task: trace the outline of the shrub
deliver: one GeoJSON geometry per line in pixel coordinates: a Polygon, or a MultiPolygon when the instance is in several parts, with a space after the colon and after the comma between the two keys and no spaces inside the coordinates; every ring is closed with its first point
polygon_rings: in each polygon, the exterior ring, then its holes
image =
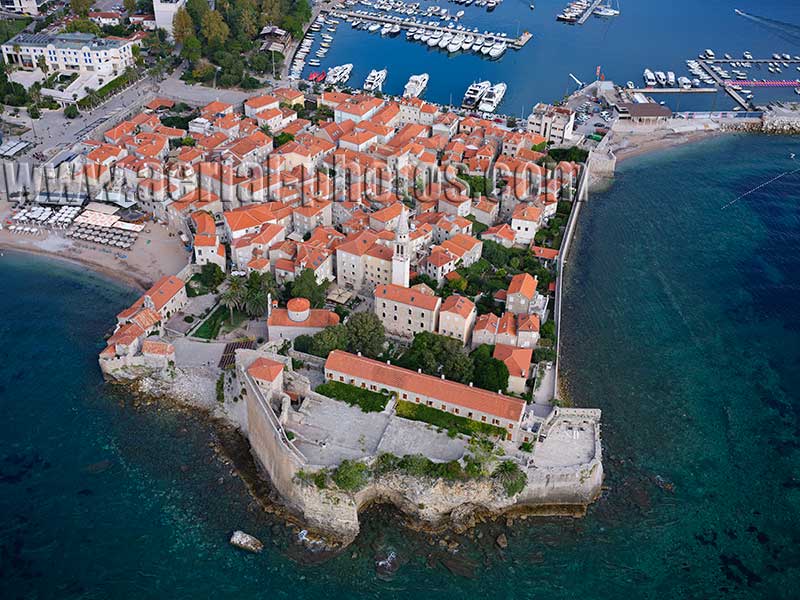
{"type": "Polygon", "coordinates": [[[502,485],[508,497],[512,497],[521,491],[527,482],[527,476],[514,461],[507,460],[498,464],[491,476],[502,485]]]}
{"type": "Polygon", "coordinates": [[[64,114],[65,118],[72,119],[77,118],[80,114],[76,105],[74,104],[68,104],[64,109],[64,114]]]}
{"type": "Polygon", "coordinates": [[[505,438],[506,432],[503,428],[485,423],[475,421],[430,407],[405,401],[398,401],[396,408],[397,415],[407,419],[425,422],[438,427],[471,436],[478,434],[484,434],[495,437],[505,438]]]}
{"type": "Polygon", "coordinates": [[[344,459],[334,471],[332,475],[332,479],[340,489],[347,491],[356,491],[362,488],[366,484],[369,474],[366,465],[360,462],[344,459]]]}
{"type": "Polygon", "coordinates": [[[330,381],[319,385],[316,389],[317,393],[345,402],[352,406],[358,406],[364,413],[373,412],[381,412],[385,407],[388,400],[388,396],[344,383],[334,381],[330,381]]]}
{"type": "Polygon", "coordinates": [[[326,469],[323,469],[313,474],[312,479],[315,485],[320,489],[325,489],[327,486],[327,480],[328,474],[326,469]]]}
{"type": "Polygon", "coordinates": [[[224,394],[224,374],[221,374],[216,383],[216,398],[218,402],[223,403],[225,399],[224,394]]]}
{"type": "Polygon", "coordinates": [[[524,442],[519,446],[521,451],[529,453],[533,451],[533,443],[531,442],[524,442]]]}

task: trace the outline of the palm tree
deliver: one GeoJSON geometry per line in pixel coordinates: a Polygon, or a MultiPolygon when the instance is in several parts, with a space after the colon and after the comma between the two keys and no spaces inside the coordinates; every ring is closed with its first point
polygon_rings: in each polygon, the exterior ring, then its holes
{"type": "Polygon", "coordinates": [[[236,290],[231,287],[229,287],[220,295],[219,300],[222,305],[229,309],[230,313],[230,320],[233,321],[233,312],[234,308],[238,308],[240,301],[239,295],[236,290]]]}
{"type": "Polygon", "coordinates": [[[267,293],[263,287],[248,290],[245,299],[245,310],[249,317],[257,317],[264,314],[268,307],[268,297],[267,293]]]}

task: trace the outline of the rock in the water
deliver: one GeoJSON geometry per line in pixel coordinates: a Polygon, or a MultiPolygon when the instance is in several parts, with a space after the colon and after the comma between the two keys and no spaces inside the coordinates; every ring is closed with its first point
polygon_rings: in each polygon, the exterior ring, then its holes
{"type": "Polygon", "coordinates": [[[508,546],[508,542],[507,538],[505,534],[500,534],[496,539],[496,545],[502,549],[506,549],[508,546]]]}
{"type": "Polygon", "coordinates": [[[263,545],[262,542],[253,536],[239,530],[234,531],[230,539],[230,543],[235,546],[244,550],[256,553],[260,553],[263,549],[263,545]]]}

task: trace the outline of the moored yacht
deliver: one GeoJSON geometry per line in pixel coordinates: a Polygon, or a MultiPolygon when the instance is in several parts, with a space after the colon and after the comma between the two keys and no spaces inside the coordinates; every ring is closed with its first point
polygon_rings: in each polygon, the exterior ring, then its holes
{"type": "Polygon", "coordinates": [[[387,75],[387,69],[377,70],[373,69],[367,77],[364,84],[363,89],[367,91],[378,92],[382,92],[382,85],[385,80],[387,75]]]}
{"type": "Polygon", "coordinates": [[[653,73],[650,69],[645,69],[643,75],[644,80],[647,87],[653,87],[657,84],[655,77],[653,73]]]}
{"type": "Polygon", "coordinates": [[[482,97],[478,106],[478,109],[483,112],[494,112],[502,100],[507,90],[507,85],[501,82],[490,87],[482,97]]]}
{"type": "Polygon", "coordinates": [[[665,86],[667,81],[666,76],[663,71],[656,71],[654,75],[658,85],[663,87],[665,86]]]}
{"type": "Polygon", "coordinates": [[[491,82],[487,81],[482,81],[471,84],[468,88],[462,101],[462,107],[468,109],[474,109],[491,86],[491,82]]]}
{"type": "Polygon", "coordinates": [[[429,80],[429,75],[426,73],[418,75],[412,75],[405,86],[403,95],[404,97],[413,98],[419,97],[426,87],[429,80]]]}

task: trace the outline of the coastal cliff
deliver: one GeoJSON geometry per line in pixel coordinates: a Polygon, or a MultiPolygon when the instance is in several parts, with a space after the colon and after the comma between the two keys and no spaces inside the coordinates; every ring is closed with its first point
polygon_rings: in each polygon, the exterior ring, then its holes
{"type": "MultiPolygon", "coordinates": [[[[329,547],[345,546],[354,540],[360,531],[359,514],[375,503],[391,504],[402,512],[408,527],[432,531],[449,529],[462,532],[482,521],[508,513],[547,516],[583,516],[587,506],[599,496],[603,479],[599,426],[592,428],[591,459],[579,465],[542,467],[522,465],[527,481],[522,489],[510,495],[496,479],[488,476],[451,480],[440,477],[393,472],[372,475],[355,491],[340,489],[329,477],[321,482],[313,474],[326,472],[325,467],[311,464],[296,448],[282,424],[281,411],[273,409],[258,387],[244,377],[234,377],[224,386],[224,402],[217,401],[216,385],[219,375],[217,368],[146,367],[137,365],[103,370],[107,380],[129,384],[146,397],[167,398],[182,405],[203,410],[238,430],[248,441],[252,455],[262,476],[269,481],[275,492],[272,496],[311,533],[310,539],[319,538],[329,547]]],[[[555,427],[566,419],[589,423],[599,419],[599,411],[588,409],[556,409],[549,425],[555,427]]],[[[377,457],[360,461],[372,468],[377,457]]]]}

